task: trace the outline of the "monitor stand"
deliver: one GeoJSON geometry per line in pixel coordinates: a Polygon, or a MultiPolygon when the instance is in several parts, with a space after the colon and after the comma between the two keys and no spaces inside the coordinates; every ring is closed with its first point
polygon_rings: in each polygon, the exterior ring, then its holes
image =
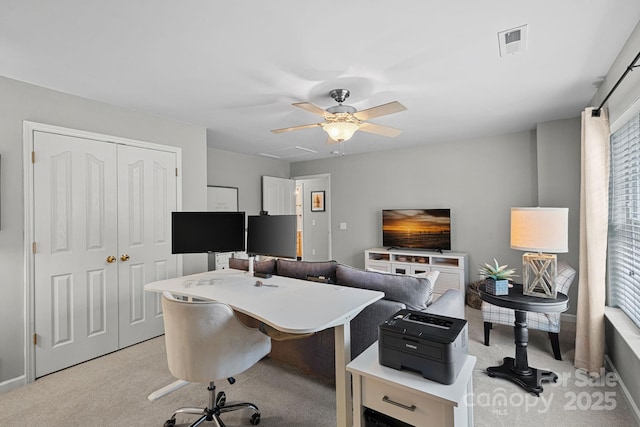
{"type": "Polygon", "coordinates": [[[254,261],[255,257],[253,256],[249,256],[248,259],[248,275],[253,276],[254,272],[254,261]]]}

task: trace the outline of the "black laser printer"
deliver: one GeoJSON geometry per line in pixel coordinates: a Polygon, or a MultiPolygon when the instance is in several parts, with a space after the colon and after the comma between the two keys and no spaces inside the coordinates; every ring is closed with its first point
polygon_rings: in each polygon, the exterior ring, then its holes
{"type": "Polygon", "coordinates": [[[404,369],[419,372],[425,378],[445,384],[453,384],[465,361],[468,353],[468,329],[466,320],[412,310],[402,309],[392,316],[379,326],[379,364],[399,370],[404,369]]]}

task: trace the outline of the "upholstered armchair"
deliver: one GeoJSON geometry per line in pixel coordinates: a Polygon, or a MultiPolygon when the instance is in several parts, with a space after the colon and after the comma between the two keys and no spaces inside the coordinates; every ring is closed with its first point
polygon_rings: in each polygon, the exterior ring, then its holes
{"type": "MultiPolygon", "coordinates": [[[[554,356],[556,360],[562,360],[559,345],[559,339],[558,334],[560,330],[560,313],[541,313],[527,312],[527,324],[529,329],[536,329],[548,332],[551,343],[554,356]]],[[[485,301],[483,301],[481,306],[482,316],[484,323],[484,345],[489,346],[490,331],[495,323],[514,326],[515,318],[514,310],[496,306],[485,301]]],[[[557,289],[559,293],[567,294],[576,274],[575,270],[565,262],[558,262],[557,267],[557,289]]]]}

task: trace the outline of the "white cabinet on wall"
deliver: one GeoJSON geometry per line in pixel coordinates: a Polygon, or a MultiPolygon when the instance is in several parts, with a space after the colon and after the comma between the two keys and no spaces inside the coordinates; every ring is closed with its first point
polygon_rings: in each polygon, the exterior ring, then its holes
{"type": "Polygon", "coordinates": [[[417,274],[435,271],[440,272],[434,288],[434,299],[440,296],[448,289],[457,289],[464,293],[468,281],[467,254],[451,252],[444,253],[410,250],[388,250],[384,248],[373,248],[365,251],[365,268],[397,274],[417,274]]]}

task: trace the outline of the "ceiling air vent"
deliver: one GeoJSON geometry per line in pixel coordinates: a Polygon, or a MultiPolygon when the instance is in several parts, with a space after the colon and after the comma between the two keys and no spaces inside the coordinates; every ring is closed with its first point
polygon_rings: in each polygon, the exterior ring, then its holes
{"type": "Polygon", "coordinates": [[[526,49],[527,41],[527,24],[526,25],[503,31],[498,33],[500,56],[503,57],[510,55],[523,53],[526,49]]]}

